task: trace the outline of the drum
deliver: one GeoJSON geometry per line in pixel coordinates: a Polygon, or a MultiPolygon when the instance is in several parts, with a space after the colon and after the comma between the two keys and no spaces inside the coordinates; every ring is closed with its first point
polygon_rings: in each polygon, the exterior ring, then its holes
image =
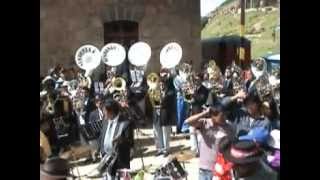
{"type": "Polygon", "coordinates": [[[163,166],[159,168],[156,170],[156,174],[155,176],[160,178],[161,177],[172,177],[174,179],[181,179],[187,177],[187,173],[183,168],[177,159],[178,158],[173,158],[167,163],[163,166]]]}

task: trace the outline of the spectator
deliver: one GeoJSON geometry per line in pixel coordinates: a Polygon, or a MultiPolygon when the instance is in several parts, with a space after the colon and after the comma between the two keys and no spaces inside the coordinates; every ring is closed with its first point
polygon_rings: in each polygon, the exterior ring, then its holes
{"type": "Polygon", "coordinates": [[[232,163],[228,161],[224,158],[222,153],[228,146],[232,141],[232,139],[231,138],[226,136],[221,139],[219,143],[219,149],[217,154],[216,161],[212,169],[213,175],[213,176],[212,180],[232,180],[232,171],[233,163],[232,163]]]}
{"type": "Polygon", "coordinates": [[[269,141],[268,139],[268,144],[269,148],[267,152],[267,156],[266,161],[270,168],[271,167],[276,173],[277,171],[277,178],[280,179],[280,130],[279,130],[276,129],[271,131],[269,141]]]}
{"type": "Polygon", "coordinates": [[[233,163],[234,165],[233,169],[235,173],[235,179],[244,180],[276,180],[276,174],[273,172],[268,170],[268,169],[265,164],[262,160],[263,152],[259,147],[257,144],[252,141],[245,140],[243,141],[236,141],[232,143],[231,142],[227,149],[226,147],[222,153],[225,159],[233,163]]]}
{"type": "Polygon", "coordinates": [[[53,157],[55,158],[48,159],[43,166],[41,164],[40,167],[40,180],[67,180],[67,177],[71,177],[72,176],[70,173],[70,166],[67,160],[59,158],[60,157],[53,157]]]}
{"type": "Polygon", "coordinates": [[[240,91],[239,93],[234,96],[224,98],[223,103],[226,107],[227,106],[238,99],[238,98],[242,98],[246,97],[244,102],[244,106],[231,109],[229,115],[228,119],[232,122],[235,128],[237,136],[245,135],[252,129],[256,127],[263,127],[270,131],[270,123],[268,119],[264,116],[262,109],[262,103],[258,96],[254,94],[249,94],[248,97],[244,91],[240,91]]]}
{"type": "Polygon", "coordinates": [[[211,169],[214,164],[217,153],[217,145],[221,139],[225,136],[233,136],[234,134],[232,127],[227,123],[225,115],[223,106],[220,104],[216,104],[215,108],[209,108],[202,112],[194,115],[188,118],[186,122],[200,131],[200,144],[199,142],[200,159],[199,180],[211,180],[213,176],[211,169]],[[209,157],[215,157],[213,158],[207,158],[209,157]]]}

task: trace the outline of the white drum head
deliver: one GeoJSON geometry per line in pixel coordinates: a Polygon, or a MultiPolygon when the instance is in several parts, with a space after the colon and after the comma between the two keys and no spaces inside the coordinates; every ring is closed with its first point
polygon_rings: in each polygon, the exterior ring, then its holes
{"type": "Polygon", "coordinates": [[[180,61],[182,57],[182,50],[181,46],[177,43],[175,42],[171,42],[173,43],[169,43],[163,47],[160,53],[160,62],[163,68],[169,68],[169,69],[174,67],[179,64],[180,61]]]}
{"type": "Polygon", "coordinates": [[[139,66],[143,66],[147,64],[151,56],[151,48],[147,43],[143,42],[138,42],[134,44],[130,47],[128,54],[128,57],[129,61],[132,65],[139,66]]]}
{"type": "Polygon", "coordinates": [[[82,46],[76,51],[75,58],[76,63],[81,69],[86,70],[92,70],[96,68],[100,65],[101,57],[101,55],[99,50],[97,47],[90,45],[85,45],[83,46],[82,46]]]}
{"type": "Polygon", "coordinates": [[[101,58],[102,62],[109,66],[117,66],[121,64],[122,64],[126,57],[126,53],[125,48],[121,45],[117,43],[109,43],[103,47],[101,51],[101,58]]]}

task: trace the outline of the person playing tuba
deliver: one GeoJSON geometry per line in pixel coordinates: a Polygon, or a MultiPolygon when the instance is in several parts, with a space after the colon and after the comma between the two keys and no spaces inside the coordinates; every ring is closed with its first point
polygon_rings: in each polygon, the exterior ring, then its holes
{"type": "Polygon", "coordinates": [[[170,124],[171,114],[173,114],[168,111],[173,108],[173,102],[172,102],[174,95],[173,87],[170,87],[170,82],[169,73],[167,69],[162,69],[160,76],[156,73],[152,73],[147,76],[147,83],[149,87],[148,94],[150,102],[152,106],[152,113],[153,125],[155,141],[157,152],[156,156],[163,154],[166,156],[169,155],[169,151],[170,145],[169,146],[171,128],[170,124]]]}

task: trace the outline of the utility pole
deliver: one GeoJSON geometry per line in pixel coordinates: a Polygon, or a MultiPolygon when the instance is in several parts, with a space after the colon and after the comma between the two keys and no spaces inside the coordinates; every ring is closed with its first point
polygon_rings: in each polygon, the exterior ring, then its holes
{"type": "Polygon", "coordinates": [[[240,6],[241,10],[240,19],[240,42],[239,57],[239,61],[240,59],[239,65],[242,67],[243,64],[245,59],[245,51],[244,42],[245,26],[245,0],[240,0],[240,6]]]}

